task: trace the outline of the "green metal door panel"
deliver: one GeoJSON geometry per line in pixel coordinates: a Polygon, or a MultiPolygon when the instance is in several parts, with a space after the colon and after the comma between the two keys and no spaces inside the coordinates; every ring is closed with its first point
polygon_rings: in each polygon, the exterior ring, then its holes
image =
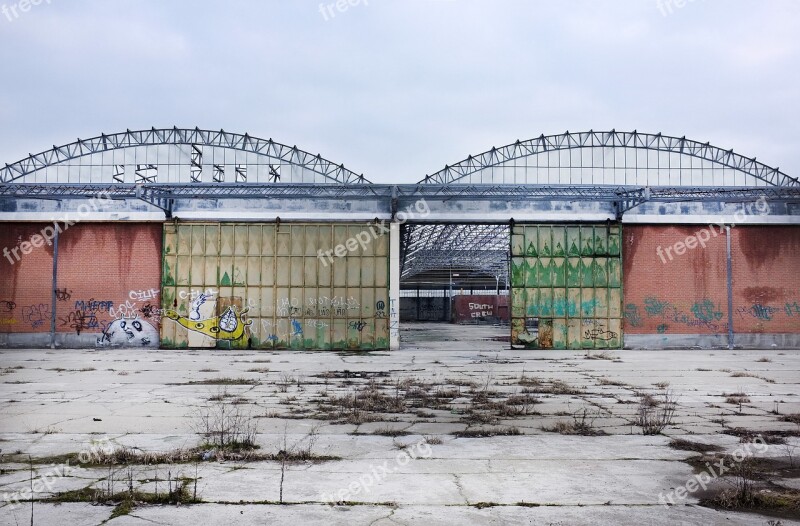
{"type": "Polygon", "coordinates": [[[233,272],[233,256],[221,256],[217,259],[219,260],[219,272],[218,285],[222,287],[228,287],[232,286],[233,282],[232,276],[233,272]]]}
{"type": "Polygon", "coordinates": [[[585,257],[580,260],[581,283],[580,283],[581,287],[585,287],[589,288],[593,287],[594,283],[594,279],[593,260],[589,257],[585,257]]]}
{"type": "Polygon", "coordinates": [[[563,258],[553,258],[551,263],[552,271],[552,278],[554,287],[566,287],[566,273],[567,269],[566,260],[563,258]]]}
{"type": "Polygon", "coordinates": [[[576,319],[579,319],[583,316],[581,310],[581,288],[568,288],[567,293],[568,317],[576,319]]]}
{"type": "Polygon", "coordinates": [[[178,242],[177,253],[186,254],[191,254],[191,240],[192,228],[179,228],[177,231],[178,242]]]}
{"type": "Polygon", "coordinates": [[[608,317],[616,319],[622,319],[622,290],[618,288],[608,289],[609,298],[608,307],[608,317]]]}
{"type": "Polygon", "coordinates": [[[520,288],[521,292],[526,299],[527,309],[526,307],[525,317],[538,317],[540,314],[540,292],[538,288],[520,288]]]}
{"type": "Polygon", "coordinates": [[[276,264],[275,274],[276,278],[275,284],[279,287],[286,287],[290,285],[291,281],[291,257],[279,256],[275,258],[276,264]]]}
{"type": "Polygon", "coordinates": [[[524,263],[525,262],[524,258],[520,257],[511,258],[510,267],[510,281],[513,283],[523,283],[526,279],[526,267],[524,263]]]}
{"type": "Polygon", "coordinates": [[[569,309],[568,307],[566,289],[560,288],[553,288],[553,315],[557,317],[567,317],[569,309]]]}
{"type": "Polygon", "coordinates": [[[538,274],[539,276],[538,283],[540,287],[550,287],[554,286],[553,279],[552,265],[551,267],[552,259],[545,257],[539,259],[537,267],[538,274]]]}
{"type": "Polygon", "coordinates": [[[612,348],[615,349],[621,347],[622,343],[622,319],[616,317],[612,318],[609,318],[608,322],[609,338],[607,341],[608,343],[608,348],[612,348]]]}
{"type": "Polygon", "coordinates": [[[525,254],[525,242],[524,231],[520,232],[517,228],[514,228],[511,235],[511,249],[512,253],[517,254],[525,254]]]}
{"type": "Polygon", "coordinates": [[[538,234],[538,257],[552,257],[552,252],[551,246],[552,241],[551,228],[548,226],[540,226],[538,234]]]}
{"type": "Polygon", "coordinates": [[[595,255],[600,256],[604,256],[608,255],[608,249],[607,236],[603,234],[605,234],[603,227],[596,227],[594,235],[594,251],[595,255]]]}
{"type": "Polygon", "coordinates": [[[616,288],[622,287],[622,267],[620,258],[616,257],[612,257],[608,259],[608,283],[609,287],[616,288]]]}
{"type": "MultiPolygon", "coordinates": [[[[217,257],[220,253],[220,229],[218,225],[209,225],[205,226],[196,226],[192,228],[203,229],[205,237],[205,255],[217,257]]],[[[198,252],[197,255],[204,253],[202,252],[198,252]]]]}
{"type": "Polygon", "coordinates": [[[359,259],[361,263],[360,274],[360,283],[361,287],[373,287],[375,283],[375,268],[382,263],[379,259],[369,256],[365,256],[359,259]]]}
{"type": "Polygon", "coordinates": [[[520,345],[530,348],[547,348],[566,349],[619,347],[622,342],[622,332],[608,327],[621,328],[621,300],[622,269],[619,243],[621,232],[619,225],[525,225],[515,224],[512,230],[511,249],[511,287],[512,345],[520,345]]]}
{"type": "Polygon", "coordinates": [[[276,266],[275,258],[270,256],[265,256],[260,259],[261,272],[260,273],[262,286],[273,286],[276,284],[275,279],[275,264],[276,266]]]}
{"type": "Polygon", "coordinates": [[[563,318],[556,318],[552,320],[553,328],[553,349],[568,349],[568,329],[567,320],[563,318]]]}
{"type": "Polygon", "coordinates": [[[246,282],[249,287],[258,287],[261,283],[261,258],[251,256],[246,258],[246,282]]]}
{"type": "Polygon", "coordinates": [[[303,275],[302,282],[306,287],[311,286],[316,286],[318,283],[318,266],[322,265],[316,257],[306,257],[304,258],[299,258],[299,263],[302,263],[303,275]]]}
{"type": "Polygon", "coordinates": [[[540,288],[538,292],[539,292],[538,305],[539,316],[544,317],[553,317],[553,307],[552,303],[553,295],[553,290],[548,288],[540,288]]]}
{"type": "Polygon", "coordinates": [[[567,320],[567,332],[568,349],[582,349],[581,324],[581,320],[577,318],[571,318],[567,320]]]}
{"type": "Polygon", "coordinates": [[[257,257],[261,255],[262,251],[262,229],[260,225],[250,225],[248,228],[247,250],[246,255],[257,257]]]}
{"type": "Polygon", "coordinates": [[[582,275],[581,260],[578,258],[568,258],[566,265],[567,269],[566,272],[567,287],[581,287],[582,275]]]}
{"type": "Polygon", "coordinates": [[[375,319],[375,311],[373,310],[375,306],[375,291],[371,288],[361,288],[361,299],[360,318],[366,320],[375,319]]]}
{"type": "Polygon", "coordinates": [[[536,287],[539,285],[539,281],[538,260],[533,258],[526,258],[523,262],[523,268],[525,275],[525,286],[530,287],[536,287]]]}
{"type": "Polygon", "coordinates": [[[582,226],[580,235],[581,239],[581,256],[590,256],[594,255],[594,237],[593,233],[594,229],[590,226],[582,226]]]}
{"type": "Polygon", "coordinates": [[[592,312],[587,313],[587,317],[596,318],[607,318],[609,315],[609,289],[601,288],[594,288],[596,289],[591,289],[594,295],[593,306],[592,312]]]}
{"type": "Polygon", "coordinates": [[[580,246],[581,248],[580,233],[580,227],[566,227],[567,241],[567,255],[570,257],[579,257],[581,254],[580,246]]]}
{"type": "Polygon", "coordinates": [[[219,256],[232,256],[234,253],[234,225],[221,224],[220,227],[220,237],[219,256]]]}
{"type": "Polygon", "coordinates": [[[361,266],[359,257],[350,257],[346,259],[347,267],[347,286],[352,287],[357,287],[360,283],[360,274],[361,266]]]}
{"type": "Polygon", "coordinates": [[[553,257],[557,257],[562,258],[566,256],[566,229],[559,227],[552,227],[552,253],[553,257]]]}
{"type": "Polygon", "coordinates": [[[596,290],[592,288],[583,288],[581,291],[581,316],[584,318],[594,318],[599,317],[598,310],[604,308],[600,303],[604,301],[603,297],[596,293],[596,290]]]}
{"type": "Polygon", "coordinates": [[[388,255],[378,255],[375,259],[375,287],[388,288],[389,283],[388,274],[388,255]]]}
{"type": "Polygon", "coordinates": [[[304,274],[305,264],[304,262],[305,258],[301,256],[299,257],[295,256],[287,259],[290,261],[290,286],[295,287],[302,287],[304,284],[304,274]]]}
{"type": "Polygon", "coordinates": [[[511,303],[512,317],[525,317],[527,308],[526,299],[526,288],[514,288],[510,290],[512,298],[511,303]]]}
{"type": "Polygon", "coordinates": [[[621,252],[621,227],[617,226],[611,226],[609,232],[608,251],[610,256],[620,256],[621,252]]]}
{"type": "Polygon", "coordinates": [[[291,239],[289,227],[285,225],[276,226],[276,255],[281,256],[287,256],[291,255],[290,244],[291,239]]]}
{"type": "Polygon", "coordinates": [[[608,258],[604,257],[597,257],[594,259],[593,272],[594,276],[593,280],[595,288],[604,288],[609,286],[608,281],[608,258]]]}

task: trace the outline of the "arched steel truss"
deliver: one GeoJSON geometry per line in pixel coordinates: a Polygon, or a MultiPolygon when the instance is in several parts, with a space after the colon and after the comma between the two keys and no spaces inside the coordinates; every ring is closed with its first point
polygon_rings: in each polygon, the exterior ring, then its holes
{"type": "MultiPolygon", "coordinates": [[[[262,139],[245,134],[230,133],[223,130],[215,131],[174,127],[170,129],[155,129],[106,134],[60,146],[55,146],[51,149],[28,157],[12,164],[7,164],[0,169],[0,183],[25,182],[25,178],[43,169],[84,157],[128,148],[169,145],[176,146],[186,146],[190,148],[186,155],[189,164],[202,170],[199,159],[202,155],[201,147],[212,147],[245,152],[273,159],[277,162],[302,168],[320,176],[320,183],[359,184],[370,182],[364,177],[347,169],[341,164],[337,165],[317,155],[267,139],[262,139]]],[[[147,170],[157,169],[157,165],[145,163],[141,166],[140,183],[157,182],[147,179],[147,170]]],[[[108,173],[103,175],[106,182],[114,182],[118,176],[113,171],[117,165],[110,163],[107,167],[108,173]]],[[[234,179],[238,182],[246,182],[246,174],[243,181],[238,169],[234,179]]],[[[272,182],[280,182],[280,174],[276,172],[272,182]]]]}
{"type": "MultiPolygon", "coordinates": [[[[562,166],[562,157],[558,156],[558,165],[551,164],[518,165],[516,161],[525,160],[553,152],[568,152],[585,149],[628,149],[639,152],[652,151],[697,159],[701,164],[693,169],[699,169],[704,161],[715,167],[726,169],[751,177],[762,184],[777,186],[791,186],[800,185],[799,180],[758,161],[706,143],[666,135],[631,132],[618,132],[613,130],[605,132],[593,131],[544,136],[525,141],[521,141],[499,148],[495,148],[452,165],[424,178],[420,184],[482,183],[551,184],[561,181],[543,180],[537,170],[533,181],[528,178],[528,173],[539,168],[560,169],[582,169],[592,177],[591,181],[578,181],[571,179],[565,182],[572,184],[586,184],[595,183],[594,174],[603,170],[634,169],[660,174],[666,184],[656,181],[637,182],[617,181],[610,184],[629,184],[651,186],[750,186],[725,180],[725,172],[722,171],[723,180],[695,182],[670,179],[669,172],[691,172],[692,167],[673,166],[668,162],[661,163],[658,155],[654,162],[646,155],[640,160],[636,155],[631,163],[616,167],[616,155],[609,159],[604,156],[590,157],[588,167],[580,156],[577,164],[573,164],[571,155],[564,159],[566,166],[562,166]],[[490,171],[503,168],[509,170],[509,174],[496,175],[490,171]],[[485,178],[478,176],[487,171],[491,172],[485,178]]],[[[601,184],[609,183],[601,180],[601,184]]]]}

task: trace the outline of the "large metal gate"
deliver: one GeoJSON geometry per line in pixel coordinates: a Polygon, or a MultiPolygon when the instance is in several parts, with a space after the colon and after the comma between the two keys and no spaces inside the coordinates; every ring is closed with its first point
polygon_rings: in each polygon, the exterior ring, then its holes
{"type": "Polygon", "coordinates": [[[536,349],[573,349],[620,348],[622,344],[622,293],[621,228],[618,224],[576,225],[514,224],[512,228],[511,259],[512,346],[536,349]]]}
{"type": "Polygon", "coordinates": [[[164,250],[162,280],[162,314],[161,345],[166,348],[207,347],[236,348],[345,350],[350,349],[385,349],[389,347],[388,314],[388,238],[376,225],[346,224],[166,223],[164,229],[164,250]]]}

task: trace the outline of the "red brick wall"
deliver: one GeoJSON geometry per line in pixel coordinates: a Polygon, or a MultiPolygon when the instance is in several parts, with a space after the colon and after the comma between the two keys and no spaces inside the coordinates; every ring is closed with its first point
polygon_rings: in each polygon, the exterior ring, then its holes
{"type": "Polygon", "coordinates": [[[800,333],[800,227],[783,226],[757,227],[738,226],[732,229],[732,251],[734,318],[734,330],[738,333],[800,333]]]}
{"type": "MultiPolygon", "coordinates": [[[[625,332],[629,334],[726,334],[728,329],[726,235],[707,225],[686,226],[626,225],[624,229],[623,267],[624,285],[625,332]],[[690,236],[708,237],[704,248],[699,244],[693,249],[686,248],[683,254],[676,254],[676,242],[686,243],[690,236]]],[[[735,333],[800,333],[800,227],[737,226],[731,229],[734,327],[735,333]]]]}
{"type": "Polygon", "coordinates": [[[47,223],[2,223],[0,227],[0,248],[3,252],[0,262],[0,333],[16,333],[49,332],[51,325],[51,304],[52,262],[53,247],[45,244],[40,247],[25,246],[28,255],[21,251],[21,242],[29,243],[32,237],[40,233],[47,223]]]}
{"type": "Polygon", "coordinates": [[[122,223],[83,223],[73,226],[63,233],[59,241],[58,288],[65,292],[56,303],[57,331],[62,332],[100,333],[115,319],[139,317],[142,321],[159,330],[160,287],[162,240],[162,225],[149,223],[138,224],[122,223]]]}
{"type": "MultiPolygon", "coordinates": [[[[72,225],[60,234],[59,243],[56,313],[56,331],[62,333],[101,333],[117,318],[131,319],[138,316],[141,322],[151,325],[154,331],[148,329],[148,334],[157,333],[159,325],[162,225],[150,223],[81,223],[72,225]]],[[[51,323],[51,295],[53,264],[53,247],[46,244],[39,248],[32,248],[29,254],[21,254],[18,262],[12,253],[13,264],[4,256],[0,262],[0,333],[21,332],[49,332],[51,323]]],[[[51,223],[4,223],[0,228],[0,250],[7,246],[11,250],[40,232],[51,223]]]]}

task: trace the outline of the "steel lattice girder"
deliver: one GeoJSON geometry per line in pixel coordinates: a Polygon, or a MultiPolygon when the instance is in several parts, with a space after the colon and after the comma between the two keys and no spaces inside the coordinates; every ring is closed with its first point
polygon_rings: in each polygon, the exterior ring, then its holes
{"type": "Polygon", "coordinates": [[[270,139],[265,140],[245,134],[230,133],[223,130],[215,131],[195,129],[183,129],[175,127],[170,129],[155,129],[124,132],[100,136],[59,146],[38,154],[32,154],[28,157],[15,163],[0,168],[0,183],[9,183],[33,173],[38,170],[84,156],[109,151],[140,146],[180,145],[210,146],[243,151],[270,157],[294,165],[302,167],[329,179],[332,183],[353,184],[370,183],[366,178],[347,169],[342,165],[337,165],[321,157],[301,150],[294,146],[283,145],[270,139]]]}
{"type": "Polygon", "coordinates": [[[529,201],[534,200],[619,202],[628,200],[666,202],[682,201],[691,202],[740,202],[753,201],[761,197],[775,202],[796,201],[800,198],[800,187],[761,186],[757,187],[650,187],[598,185],[594,186],[534,185],[399,185],[360,184],[340,185],[304,183],[224,183],[180,184],[158,183],[153,184],[69,183],[0,183],[0,197],[9,198],[76,199],[96,196],[99,192],[105,192],[115,198],[207,199],[310,198],[355,199],[393,198],[404,204],[423,198],[439,201],[456,200],[486,200],[529,201]]]}
{"type": "Polygon", "coordinates": [[[456,182],[482,170],[502,165],[507,162],[548,152],[586,148],[628,148],[675,153],[709,161],[721,166],[733,169],[775,186],[793,186],[800,185],[800,180],[789,176],[776,168],[769,167],[753,158],[749,158],[721,148],[691,140],[659,134],[651,134],[634,132],[618,132],[613,130],[604,132],[591,131],[579,133],[566,132],[562,134],[548,136],[542,135],[535,139],[521,141],[499,148],[495,148],[452,165],[424,178],[420,184],[448,184],[456,182]]]}

